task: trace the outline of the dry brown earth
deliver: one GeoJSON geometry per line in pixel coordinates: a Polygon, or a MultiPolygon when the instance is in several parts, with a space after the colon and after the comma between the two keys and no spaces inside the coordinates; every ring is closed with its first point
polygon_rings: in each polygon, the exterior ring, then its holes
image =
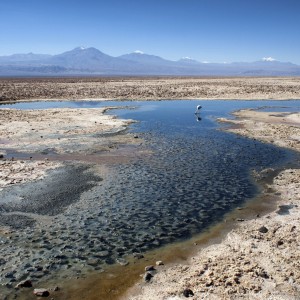
{"type": "Polygon", "coordinates": [[[43,99],[62,99],[66,100],[81,99],[126,99],[130,100],[135,99],[145,100],[172,99],[282,99],[300,99],[300,77],[265,77],[259,78],[255,77],[225,78],[170,78],[166,77],[134,78],[129,77],[97,78],[92,77],[86,78],[81,78],[18,78],[0,79],[0,101],[5,101],[43,99]]]}

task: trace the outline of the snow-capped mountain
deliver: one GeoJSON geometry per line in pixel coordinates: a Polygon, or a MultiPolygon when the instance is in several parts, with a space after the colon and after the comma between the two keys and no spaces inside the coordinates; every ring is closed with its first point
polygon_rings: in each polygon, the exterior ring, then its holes
{"type": "Polygon", "coordinates": [[[292,63],[279,62],[271,57],[265,57],[258,61],[250,63],[245,62],[227,63],[208,63],[199,62],[188,57],[184,57],[177,61],[168,60],[154,55],[146,54],[141,51],[137,51],[117,57],[110,56],[93,47],[78,47],[74,49],[57,55],[37,54],[32,53],[22,54],[15,54],[7,56],[0,56],[0,76],[16,76],[20,75],[24,76],[55,75],[122,75],[171,75],[186,76],[190,75],[195,76],[266,76],[300,76],[300,66],[292,63]]]}

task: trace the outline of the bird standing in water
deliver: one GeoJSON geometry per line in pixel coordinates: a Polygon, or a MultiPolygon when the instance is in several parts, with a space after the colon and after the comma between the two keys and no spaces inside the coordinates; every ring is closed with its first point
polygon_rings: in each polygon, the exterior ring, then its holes
{"type": "Polygon", "coordinates": [[[196,108],[195,114],[199,113],[199,112],[202,107],[201,105],[197,105],[196,108]]]}

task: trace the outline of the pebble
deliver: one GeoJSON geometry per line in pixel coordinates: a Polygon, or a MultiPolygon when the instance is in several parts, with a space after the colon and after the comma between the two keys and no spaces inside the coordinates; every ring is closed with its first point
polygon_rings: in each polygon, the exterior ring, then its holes
{"type": "Polygon", "coordinates": [[[156,261],[156,265],[159,266],[163,265],[165,264],[161,261],[156,261]]]}
{"type": "Polygon", "coordinates": [[[17,288],[29,287],[27,288],[32,287],[32,283],[31,280],[25,280],[20,282],[16,285],[16,289],[17,288]]]}
{"type": "Polygon", "coordinates": [[[153,265],[149,265],[151,266],[146,266],[145,269],[146,273],[148,271],[155,271],[155,269],[153,265]]]}
{"type": "Polygon", "coordinates": [[[145,273],[144,277],[144,281],[147,282],[149,282],[153,276],[151,273],[147,272],[148,273],[145,273]]]}
{"type": "Polygon", "coordinates": [[[194,294],[192,290],[190,289],[186,289],[183,291],[183,295],[186,297],[190,297],[194,296],[194,294]]]}
{"type": "Polygon", "coordinates": [[[48,297],[50,294],[48,290],[43,288],[38,288],[40,289],[34,289],[33,294],[39,297],[48,297]]]}
{"type": "Polygon", "coordinates": [[[267,233],[268,231],[268,229],[264,226],[261,227],[257,230],[261,233],[267,233]]]}

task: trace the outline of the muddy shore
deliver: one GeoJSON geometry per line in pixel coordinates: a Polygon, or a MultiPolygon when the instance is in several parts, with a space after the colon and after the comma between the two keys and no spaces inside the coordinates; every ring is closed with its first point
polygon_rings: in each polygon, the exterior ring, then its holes
{"type": "Polygon", "coordinates": [[[146,100],[173,99],[243,99],[247,100],[256,99],[300,99],[300,77],[234,77],[230,78],[222,77],[203,78],[167,77],[128,77],[96,78],[92,77],[84,78],[77,77],[73,78],[0,78],[0,101],[41,100],[57,100],[61,99],[65,100],[94,99],[146,100]]]}

